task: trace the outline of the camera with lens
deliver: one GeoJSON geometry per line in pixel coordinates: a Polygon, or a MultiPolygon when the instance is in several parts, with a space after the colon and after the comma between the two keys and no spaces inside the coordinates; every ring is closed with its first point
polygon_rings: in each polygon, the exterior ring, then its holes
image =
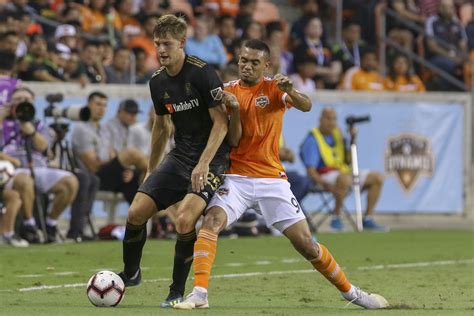
{"type": "Polygon", "coordinates": [[[350,126],[351,127],[356,124],[361,123],[368,122],[370,121],[370,117],[369,115],[363,116],[355,116],[351,115],[346,117],[346,124],[350,126]]]}
{"type": "Polygon", "coordinates": [[[20,121],[21,122],[28,122],[33,121],[34,118],[36,113],[34,106],[31,102],[24,101],[13,107],[12,111],[13,117],[20,121]]]}
{"type": "Polygon", "coordinates": [[[63,100],[63,96],[60,92],[56,94],[50,94],[46,95],[46,99],[49,103],[48,107],[45,108],[44,113],[45,117],[66,118],[73,121],[88,121],[90,117],[90,109],[86,106],[72,106],[65,108],[60,108],[56,107],[55,103],[62,102],[63,100]]]}

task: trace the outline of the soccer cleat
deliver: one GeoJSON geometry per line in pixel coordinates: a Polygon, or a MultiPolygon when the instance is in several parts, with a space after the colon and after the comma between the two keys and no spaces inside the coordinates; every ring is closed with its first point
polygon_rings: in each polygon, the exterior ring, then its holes
{"type": "Polygon", "coordinates": [[[57,242],[57,226],[47,225],[46,226],[46,232],[47,234],[46,239],[46,243],[53,243],[57,242]]]}
{"type": "Polygon", "coordinates": [[[208,294],[206,289],[201,287],[194,287],[192,292],[188,295],[184,301],[173,306],[174,309],[180,309],[187,310],[196,309],[209,308],[208,298],[208,294]]]}
{"type": "Polygon", "coordinates": [[[340,217],[336,216],[334,217],[333,217],[330,223],[330,226],[332,230],[338,231],[342,231],[344,229],[344,225],[340,217]]]}
{"type": "Polygon", "coordinates": [[[170,290],[170,292],[168,296],[165,300],[165,301],[160,304],[160,307],[165,308],[172,308],[177,304],[181,302],[182,302],[183,299],[182,294],[173,290],[170,290]]]}
{"type": "Polygon", "coordinates": [[[31,244],[36,244],[41,242],[37,227],[35,226],[25,224],[20,227],[20,232],[19,234],[21,238],[25,240],[31,244]]]}
{"type": "Polygon", "coordinates": [[[377,294],[371,294],[364,291],[357,287],[353,286],[354,287],[350,291],[346,293],[342,293],[342,295],[345,299],[349,301],[348,305],[351,303],[358,305],[367,309],[382,309],[388,307],[389,305],[388,301],[382,296],[377,294]]]}
{"type": "Polygon", "coordinates": [[[388,228],[379,224],[378,224],[371,218],[364,218],[363,221],[363,228],[368,230],[381,231],[388,231],[388,228]]]}
{"type": "Polygon", "coordinates": [[[138,286],[141,282],[141,271],[139,268],[138,270],[134,275],[134,276],[130,278],[126,276],[125,272],[123,271],[119,273],[118,274],[123,281],[126,288],[127,287],[138,286]]]}
{"type": "Polygon", "coordinates": [[[28,247],[29,245],[28,241],[27,241],[23,239],[18,236],[14,235],[10,237],[6,237],[5,235],[2,236],[3,242],[6,246],[7,245],[14,247],[20,247],[18,248],[28,247]]]}

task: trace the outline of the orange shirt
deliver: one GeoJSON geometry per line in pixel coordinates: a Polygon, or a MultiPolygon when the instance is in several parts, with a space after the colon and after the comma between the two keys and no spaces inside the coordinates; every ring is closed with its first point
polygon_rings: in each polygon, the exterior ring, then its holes
{"type": "Polygon", "coordinates": [[[373,71],[367,72],[357,67],[349,68],[346,73],[342,83],[342,89],[346,90],[361,91],[384,91],[383,79],[377,72],[373,71]]]}
{"type": "Polygon", "coordinates": [[[409,80],[404,76],[399,76],[394,80],[389,76],[385,78],[384,82],[384,86],[387,91],[410,92],[424,92],[425,88],[420,78],[416,75],[412,75],[409,80]]]}
{"type": "MultiPolygon", "coordinates": [[[[107,23],[107,16],[101,12],[82,5],[81,9],[82,23],[82,27],[85,32],[96,34],[102,33],[107,23]]],[[[118,29],[122,28],[121,20],[115,10],[111,10],[110,14],[114,28],[118,29]]]]}
{"type": "Polygon", "coordinates": [[[231,165],[228,173],[251,177],[266,178],[287,178],[283,167],[279,158],[279,140],[282,129],[283,115],[287,107],[292,106],[284,101],[287,94],[278,89],[275,81],[271,79],[265,78],[258,84],[251,87],[246,87],[241,85],[239,79],[225,84],[225,90],[234,94],[237,98],[240,104],[240,111],[242,126],[242,136],[238,146],[232,149],[230,155],[231,161],[231,165]]]}

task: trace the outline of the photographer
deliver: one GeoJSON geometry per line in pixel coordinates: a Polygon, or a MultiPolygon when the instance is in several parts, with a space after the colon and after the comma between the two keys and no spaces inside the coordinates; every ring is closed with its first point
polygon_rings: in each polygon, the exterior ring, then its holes
{"type": "MultiPolygon", "coordinates": [[[[340,216],[343,202],[352,184],[352,178],[350,164],[350,153],[346,147],[345,141],[342,136],[341,130],[337,126],[337,118],[335,110],[330,107],[326,107],[321,112],[319,128],[314,128],[309,134],[301,146],[300,155],[307,171],[307,177],[302,177],[294,173],[288,173],[288,177],[291,184],[291,188],[295,196],[299,202],[306,196],[310,188],[317,185],[332,193],[335,199],[334,217],[332,219],[330,225],[332,229],[339,231],[344,229],[340,216]]],[[[366,170],[360,170],[360,181],[362,189],[367,191],[367,207],[363,223],[364,229],[385,230],[385,228],[377,223],[373,220],[374,208],[379,197],[383,183],[383,175],[379,173],[366,170]]],[[[356,130],[352,126],[350,133],[353,140],[356,136],[356,130]]]]}
{"type": "MultiPolygon", "coordinates": [[[[4,147],[2,151],[20,161],[20,168],[16,169],[16,174],[23,173],[31,174],[31,167],[34,172],[34,176],[37,193],[43,194],[47,193],[54,195],[50,214],[46,218],[46,226],[47,234],[45,242],[55,242],[57,233],[57,219],[64,210],[74,199],[77,193],[78,183],[76,177],[71,173],[67,171],[48,167],[47,153],[49,137],[47,131],[39,121],[34,120],[34,93],[26,87],[21,87],[13,91],[11,103],[6,107],[8,115],[7,119],[3,121],[3,129],[4,147]]],[[[25,209],[24,221],[20,231],[20,236],[31,243],[39,242],[37,226],[31,210],[25,209]]]]}
{"type": "MultiPolygon", "coordinates": [[[[138,188],[138,172],[134,172],[133,169],[142,172],[146,171],[147,165],[147,160],[143,153],[134,148],[129,148],[123,144],[127,142],[128,136],[121,135],[117,138],[112,138],[106,128],[99,123],[104,116],[107,106],[107,95],[97,91],[91,93],[88,98],[88,106],[91,112],[91,116],[89,122],[80,122],[75,125],[72,135],[72,148],[80,168],[95,173],[100,179],[100,190],[116,192],[122,192],[126,200],[131,203],[135,195],[138,188]],[[116,145],[114,139],[121,143],[116,145]],[[113,146],[117,145],[116,150],[113,146]]],[[[130,105],[124,105],[123,112],[120,116],[126,117],[125,119],[132,117],[131,121],[133,121],[133,113],[129,113],[131,109],[130,105]]],[[[122,132],[127,130],[119,120],[113,124],[113,126],[122,130],[122,132]]],[[[134,107],[133,111],[138,111],[138,107],[134,107]]]]}

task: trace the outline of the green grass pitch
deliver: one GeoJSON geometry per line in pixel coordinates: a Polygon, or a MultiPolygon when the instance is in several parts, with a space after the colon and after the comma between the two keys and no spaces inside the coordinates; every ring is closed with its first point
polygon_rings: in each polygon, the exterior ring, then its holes
{"type": "MultiPolygon", "coordinates": [[[[171,273],[174,242],[149,240],[145,246],[142,264],[144,281],[139,287],[127,289],[122,303],[117,308],[97,308],[91,305],[86,296],[84,285],[95,270],[104,269],[119,271],[121,267],[121,242],[105,242],[32,246],[28,249],[0,248],[0,315],[180,315],[193,313],[203,315],[354,315],[367,314],[375,315],[474,315],[474,231],[394,231],[389,233],[360,233],[320,234],[317,238],[329,248],[351,282],[367,290],[383,294],[392,305],[391,309],[382,311],[365,311],[354,305],[345,307],[346,303],[335,289],[292,249],[288,241],[283,237],[242,238],[233,240],[223,239],[219,241],[216,261],[212,272],[215,277],[210,283],[210,310],[185,311],[165,310],[159,308],[159,304],[167,293],[171,273]]],[[[190,279],[187,286],[187,292],[193,287],[190,279]]]]}

